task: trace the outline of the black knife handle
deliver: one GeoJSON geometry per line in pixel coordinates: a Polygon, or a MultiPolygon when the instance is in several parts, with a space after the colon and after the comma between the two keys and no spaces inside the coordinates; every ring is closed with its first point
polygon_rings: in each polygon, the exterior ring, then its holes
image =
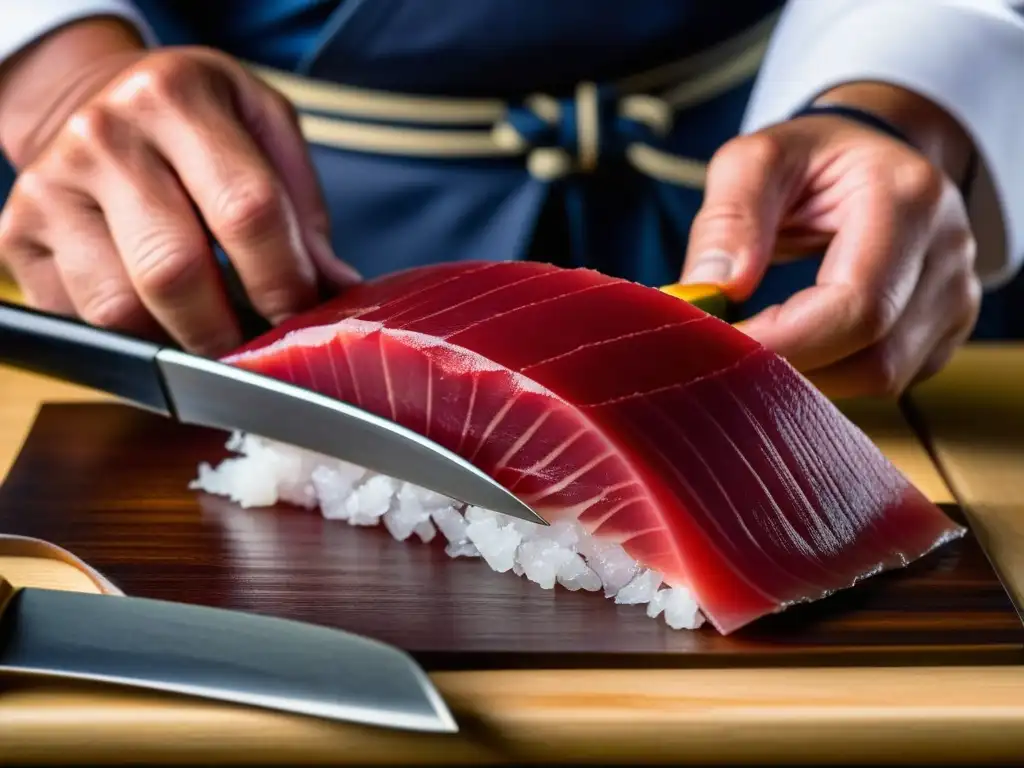
{"type": "Polygon", "coordinates": [[[160,345],[90,326],[80,321],[0,301],[0,362],[19,368],[111,394],[167,415],[173,415],[157,362],[160,345]]]}

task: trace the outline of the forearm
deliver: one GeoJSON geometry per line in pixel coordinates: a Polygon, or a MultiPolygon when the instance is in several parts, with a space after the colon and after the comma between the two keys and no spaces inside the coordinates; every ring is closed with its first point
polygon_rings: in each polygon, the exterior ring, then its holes
{"type": "Polygon", "coordinates": [[[827,91],[815,100],[815,104],[839,104],[862,109],[874,114],[895,126],[927,157],[960,187],[965,183],[974,150],[973,142],[959,122],[933,102],[913,92],[890,84],[871,82],[860,82],[842,85],[827,91]]]}
{"type": "Polygon", "coordinates": [[[144,43],[135,29],[126,22],[111,18],[90,18],[72,24],[52,32],[7,61],[0,70],[0,149],[18,169],[29,163],[57,132],[68,116],[89,94],[101,88],[134,57],[144,50],[144,43]]]}

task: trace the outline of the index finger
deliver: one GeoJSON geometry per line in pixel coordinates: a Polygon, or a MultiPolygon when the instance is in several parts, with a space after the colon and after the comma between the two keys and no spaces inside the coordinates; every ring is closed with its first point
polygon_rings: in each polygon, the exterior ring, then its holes
{"type": "Polygon", "coordinates": [[[799,370],[808,371],[836,362],[870,346],[885,336],[900,316],[909,300],[922,268],[925,250],[924,239],[907,220],[910,212],[893,197],[884,184],[863,187],[856,199],[849,200],[838,231],[827,248],[815,285],[798,292],[782,304],[768,308],[750,319],[737,324],[738,328],[787,359],[799,370]]]}
{"type": "Polygon", "coordinates": [[[160,94],[159,108],[148,114],[142,129],[177,173],[209,229],[233,263],[255,309],[274,323],[317,302],[316,272],[305,245],[296,209],[281,179],[230,107],[219,104],[212,89],[190,88],[187,105],[175,95],[160,94]]]}

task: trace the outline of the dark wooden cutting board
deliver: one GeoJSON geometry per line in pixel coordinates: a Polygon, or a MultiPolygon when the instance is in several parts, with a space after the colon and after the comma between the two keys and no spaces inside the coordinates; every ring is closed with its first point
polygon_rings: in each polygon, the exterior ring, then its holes
{"type": "Polygon", "coordinates": [[[258,612],[339,627],[404,647],[432,669],[532,666],[680,666],[1013,663],[1024,661],[1024,626],[973,535],[901,571],[876,577],[829,599],[765,619],[732,636],[722,637],[709,627],[695,632],[675,631],[646,616],[643,606],[619,606],[597,594],[547,590],[511,574],[496,574],[477,559],[448,559],[439,535],[433,544],[395,542],[382,528],[356,528],[322,519],[318,512],[285,508],[245,510],[227,501],[187,490],[199,461],[225,458],[225,433],[185,427],[120,404],[44,405],[9,478],[0,487],[0,531],[46,539],[68,549],[101,571],[128,594],[258,612]]]}

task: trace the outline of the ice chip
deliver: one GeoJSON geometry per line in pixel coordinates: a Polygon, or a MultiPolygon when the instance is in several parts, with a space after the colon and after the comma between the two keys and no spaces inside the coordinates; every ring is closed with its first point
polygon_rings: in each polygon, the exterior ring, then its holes
{"type": "Polygon", "coordinates": [[[627,584],[617,591],[614,599],[617,604],[637,604],[648,603],[654,596],[662,582],[662,574],[656,571],[646,569],[639,573],[627,584]]]}
{"type": "Polygon", "coordinates": [[[420,539],[424,543],[429,543],[434,539],[437,533],[437,530],[434,525],[428,517],[415,526],[414,532],[420,539]]]}
{"type": "Polygon", "coordinates": [[[449,542],[460,542],[468,539],[467,528],[467,520],[453,507],[449,505],[444,507],[430,508],[430,515],[434,523],[449,542]]]}
{"type": "Polygon", "coordinates": [[[467,534],[481,555],[492,569],[500,573],[511,570],[514,564],[516,550],[520,543],[521,537],[520,533],[512,526],[499,526],[497,522],[497,516],[474,520],[467,525],[467,534]]]}
{"type": "Polygon", "coordinates": [[[638,571],[638,565],[625,551],[621,546],[613,545],[601,548],[593,557],[588,558],[588,564],[599,576],[605,589],[605,597],[615,596],[619,590],[631,581],[638,571]]]}
{"type": "Polygon", "coordinates": [[[668,592],[664,602],[664,617],[667,624],[674,629],[696,629],[703,625],[704,619],[692,594],[688,589],[677,587],[664,591],[668,592]]]}
{"type": "Polygon", "coordinates": [[[448,556],[452,558],[465,557],[481,557],[480,553],[472,542],[467,540],[463,541],[449,542],[446,546],[445,551],[448,556]]]}
{"type": "Polygon", "coordinates": [[[582,589],[588,591],[599,591],[602,587],[601,579],[594,571],[590,569],[579,554],[574,553],[558,570],[557,579],[562,586],[572,591],[582,589]]]}

